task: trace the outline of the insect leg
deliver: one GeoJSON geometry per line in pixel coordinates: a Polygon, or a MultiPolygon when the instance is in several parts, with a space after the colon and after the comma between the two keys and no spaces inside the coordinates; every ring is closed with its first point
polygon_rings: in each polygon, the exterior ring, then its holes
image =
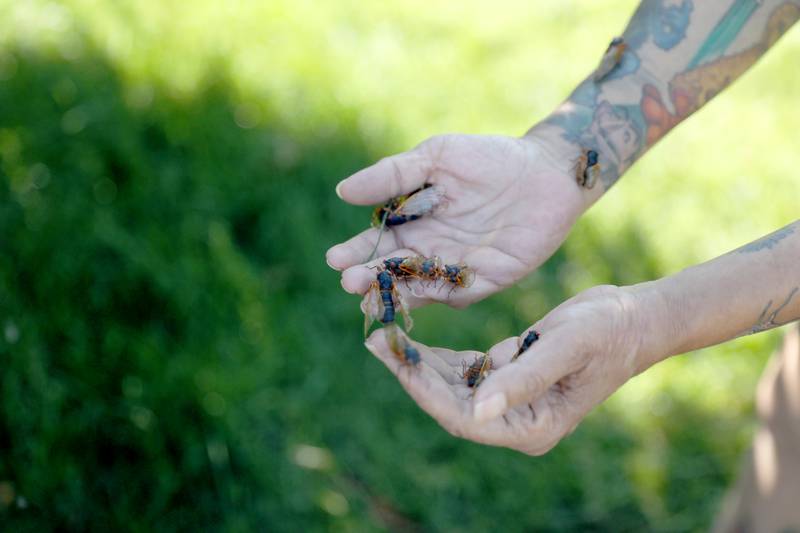
{"type": "Polygon", "coordinates": [[[380,226],[378,229],[379,233],[377,238],[376,243],[372,251],[368,257],[364,262],[371,261],[376,255],[379,245],[381,241],[384,230],[386,226],[386,221],[389,214],[388,208],[384,213],[380,226]]]}

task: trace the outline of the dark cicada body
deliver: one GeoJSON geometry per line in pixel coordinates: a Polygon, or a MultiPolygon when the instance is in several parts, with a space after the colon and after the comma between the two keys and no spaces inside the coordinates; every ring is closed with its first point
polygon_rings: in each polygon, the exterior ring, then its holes
{"type": "Polygon", "coordinates": [[[420,218],[432,212],[444,199],[444,192],[441,186],[426,184],[425,186],[406,195],[396,197],[374,210],[372,222],[375,227],[384,226],[389,227],[401,225],[420,218]]]}
{"type": "Polygon", "coordinates": [[[530,330],[520,344],[519,348],[515,355],[512,357],[511,361],[516,360],[519,356],[530,348],[532,344],[539,340],[540,334],[535,330],[530,330]]]}
{"type": "Polygon", "coordinates": [[[421,359],[418,350],[408,343],[403,350],[403,355],[405,362],[414,366],[418,365],[421,359]]]}
{"type": "Polygon", "coordinates": [[[387,324],[393,322],[395,314],[394,294],[394,280],[390,273],[384,270],[378,273],[377,278],[383,310],[383,316],[379,319],[382,323],[387,324]]]}
{"type": "Polygon", "coordinates": [[[462,360],[462,368],[463,370],[461,378],[466,380],[466,383],[469,388],[477,388],[487,376],[492,367],[492,359],[486,354],[480,356],[476,356],[474,361],[468,366],[462,360]]]}
{"type": "Polygon", "coordinates": [[[404,259],[399,268],[408,276],[431,281],[435,281],[443,275],[443,269],[441,260],[437,257],[429,258],[422,256],[412,256],[404,259]]]}
{"type": "Polygon", "coordinates": [[[365,336],[373,320],[378,320],[384,324],[392,324],[395,320],[396,311],[401,312],[407,329],[412,330],[413,322],[396,287],[394,276],[389,269],[379,270],[375,280],[370,285],[362,304],[362,309],[365,314],[365,336]]]}
{"type": "Polygon", "coordinates": [[[576,179],[579,185],[588,189],[593,188],[600,173],[599,156],[598,152],[594,150],[586,150],[579,158],[576,164],[576,179]]]}
{"type": "Polygon", "coordinates": [[[444,265],[444,275],[445,279],[456,286],[466,288],[472,285],[475,275],[472,269],[463,264],[458,264],[454,265],[444,265]]]}
{"type": "Polygon", "coordinates": [[[421,360],[419,352],[409,341],[405,334],[400,331],[399,327],[395,324],[390,324],[384,328],[388,344],[393,353],[399,360],[405,364],[413,366],[417,366],[421,360]]]}
{"type": "Polygon", "coordinates": [[[397,278],[403,278],[411,276],[412,274],[408,272],[406,268],[403,267],[404,263],[408,260],[408,258],[398,257],[393,257],[395,258],[390,258],[383,261],[384,268],[397,278]]]}

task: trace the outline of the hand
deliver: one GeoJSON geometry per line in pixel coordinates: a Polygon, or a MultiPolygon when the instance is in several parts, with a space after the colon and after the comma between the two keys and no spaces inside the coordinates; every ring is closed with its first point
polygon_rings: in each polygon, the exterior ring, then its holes
{"type": "MultiPolygon", "coordinates": [[[[441,285],[412,283],[410,291],[405,283],[398,284],[410,309],[436,300],[455,306],[465,306],[514,283],[544,262],[562,242],[576,219],[600,192],[583,190],[576,183],[572,160],[555,154],[564,152],[555,140],[533,135],[523,139],[497,136],[443,135],[431,138],[408,152],[386,158],[342,181],[336,191],[347,202],[358,205],[381,204],[393,197],[413,191],[426,183],[442,185],[445,191],[446,203],[426,217],[385,231],[377,251],[379,258],[410,255],[439,256],[448,264],[463,262],[474,269],[477,275],[473,286],[452,291],[442,289],[441,285]]],[[[378,263],[363,264],[374,247],[380,230],[371,228],[342,244],[332,247],[326,255],[330,267],[343,271],[341,284],[349,292],[363,294],[376,274],[367,267],[378,263]]],[[[364,210],[364,220],[371,215],[364,210]]]]}
{"type": "Polygon", "coordinates": [[[367,347],[384,362],[418,404],[452,434],[481,443],[507,447],[533,455],[540,455],[548,451],[573,430],[589,411],[609,396],[630,378],[651,365],[655,360],[641,299],[634,288],[599,286],[588,290],[562,304],[533,326],[541,338],[514,362],[510,362],[525,334],[502,341],[489,350],[494,370],[476,391],[467,387],[461,376],[463,360],[469,365],[480,352],[458,352],[416,344],[423,360],[417,368],[401,364],[388,348],[382,330],[375,331],[366,342],[367,347]]]}

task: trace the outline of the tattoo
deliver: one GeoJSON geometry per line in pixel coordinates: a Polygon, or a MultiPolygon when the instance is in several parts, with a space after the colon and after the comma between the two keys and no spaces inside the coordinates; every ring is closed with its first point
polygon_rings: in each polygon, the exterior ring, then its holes
{"type": "Polygon", "coordinates": [[[747,22],[759,6],[760,2],[755,0],[735,0],[724,16],[712,31],[689,64],[687,69],[692,70],[702,63],[722,56],[727,49],[740,33],[747,22]]]}
{"type": "Polygon", "coordinates": [[[625,35],[626,42],[638,50],[646,40],[652,37],[654,43],[663,50],[670,50],[680,43],[685,38],[694,6],[692,0],[683,0],[679,2],[664,0],[644,1],[634,14],[625,35]]]}
{"type": "MultiPolygon", "coordinates": [[[[770,14],[763,34],[754,46],[732,55],[722,55],[733,40],[730,36],[731,28],[742,29],[747,18],[730,10],[717,27],[724,27],[718,34],[715,30],[706,40],[687,69],[676,74],[669,82],[667,89],[669,104],[665,103],[660,90],[652,84],[645,84],[642,95],[641,108],[647,124],[647,147],[652,146],[680,122],[704,105],[742,74],[763,55],[800,16],[800,6],[790,3],[782,3],[770,14]]],[[[752,14],[753,10],[744,5],[744,0],[737,0],[733,5],[742,7],[744,13],[752,14]]]]}
{"type": "Polygon", "coordinates": [[[749,333],[757,333],[765,330],[784,325],[798,319],[794,318],[781,322],[776,320],[777,315],[790,303],[800,288],[795,286],[781,305],[771,312],[770,311],[773,304],[773,300],[769,301],[759,316],[757,323],[750,329],[749,333]]]}
{"type": "MultiPolygon", "coordinates": [[[[752,65],[800,16],[800,4],[796,1],[762,0],[732,0],[730,6],[706,36],[698,41],[694,52],[682,50],[688,60],[684,67],[673,73],[658,73],[659,64],[648,64],[646,68],[641,68],[643,61],[659,51],[670,53],[679,45],[686,42],[692,26],[695,7],[693,0],[643,0],[623,35],[627,47],[620,63],[602,82],[596,83],[590,78],[579,85],[563,106],[547,119],[544,123],[560,128],[563,139],[578,146],[579,151],[591,149],[599,153],[600,177],[606,190],[648,149],[679,123],[714,97],[752,65]],[[774,10],[759,20],[767,20],[754,45],[732,54],[727,53],[741,37],[756,13],[771,6],[774,10]],[[607,84],[630,78],[628,86],[617,83],[614,92],[606,91],[607,84]]],[[[748,36],[754,31],[747,29],[748,36]]]]}
{"type": "Polygon", "coordinates": [[[737,253],[751,253],[766,249],[773,249],[779,242],[795,232],[794,228],[795,224],[791,224],[774,232],[748,244],[743,246],[736,250],[737,253]]]}

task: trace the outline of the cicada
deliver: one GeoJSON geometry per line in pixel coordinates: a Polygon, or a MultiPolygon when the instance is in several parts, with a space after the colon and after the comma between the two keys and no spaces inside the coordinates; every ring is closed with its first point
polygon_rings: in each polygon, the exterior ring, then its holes
{"type": "Polygon", "coordinates": [[[600,173],[599,156],[598,152],[590,149],[585,151],[578,159],[575,166],[576,178],[579,185],[588,189],[593,188],[600,173]]]}
{"type": "Polygon", "coordinates": [[[402,314],[406,330],[410,331],[413,326],[413,322],[397,288],[394,276],[387,270],[380,270],[376,276],[376,280],[371,283],[362,303],[362,308],[365,314],[364,334],[366,335],[373,321],[378,320],[385,325],[395,322],[396,310],[402,314]]]}
{"type": "Polygon", "coordinates": [[[516,360],[519,356],[530,348],[533,343],[539,340],[540,334],[535,330],[530,330],[520,344],[518,350],[512,358],[511,361],[516,360]]]}
{"type": "Polygon", "coordinates": [[[379,246],[383,228],[398,226],[420,218],[431,213],[435,209],[442,204],[445,198],[443,186],[426,183],[423,187],[408,194],[393,198],[383,205],[375,208],[372,217],[372,226],[377,228],[382,232],[378,235],[374,248],[366,261],[370,261],[375,255],[379,246]]]}
{"type": "Polygon", "coordinates": [[[409,341],[406,335],[400,331],[396,324],[389,324],[384,329],[386,335],[387,343],[393,353],[402,363],[416,367],[419,363],[421,359],[419,352],[409,341]]]}
{"type": "Polygon", "coordinates": [[[593,78],[596,84],[601,81],[621,62],[624,53],[627,48],[627,45],[622,37],[615,37],[611,42],[603,56],[600,63],[596,69],[593,78]]]}
{"type": "Polygon", "coordinates": [[[469,388],[477,388],[485,379],[492,368],[493,363],[491,357],[487,354],[480,356],[476,356],[473,362],[468,367],[466,362],[462,360],[462,373],[461,378],[466,380],[466,383],[469,388]]]}
{"type": "Polygon", "coordinates": [[[372,223],[374,227],[389,227],[401,225],[420,218],[430,213],[444,201],[444,188],[439,185],[426,184],[421,188],[406,195],[395,197],[385,204],[376,208],[373,212],[372,223]]]}

